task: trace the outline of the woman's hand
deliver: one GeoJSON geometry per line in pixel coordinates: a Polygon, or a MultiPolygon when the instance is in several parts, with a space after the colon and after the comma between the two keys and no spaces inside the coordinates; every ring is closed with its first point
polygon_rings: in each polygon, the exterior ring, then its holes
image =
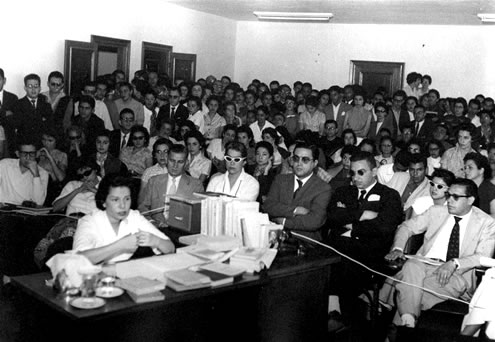
{"type": "Polygon", "coordinates": [[[96,186],[98,184],[98,180],[96,179],[92,180],[88,180],[83,183],[80,188],[81,190],[81,192],[92,192],[96,194],[97,191],[96,186]]]}
{"type": "Polygon", "coordinates": [[[147,232],[141,231],[137,234],[137,242],[138,246],[144,247],[145,246],[153,248],[158,248],[160,239],[155,235],[147,232]]]}
{"type": "Polygon", "coordinates": [[[267,176],[269,172],[273,165],[273,161],[271,157],[268,161],[268,163],[264,170],[264,175],[267,176]]]}
{"type": "Polygon", "coordinates": [[[138,237],[137,239],[138,234],[130,234],[118,240],[119,245],[119,249],[123,252],[133,253],[137,248],[138,246],[138,237]]]}

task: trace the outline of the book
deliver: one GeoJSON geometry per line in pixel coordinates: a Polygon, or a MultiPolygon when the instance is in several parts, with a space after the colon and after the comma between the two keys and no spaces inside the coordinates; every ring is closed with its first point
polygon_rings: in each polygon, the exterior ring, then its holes
{"type": "Polygon", "coordinates": [[[179,237],[179,241],[180,243],[188,246],[197,244],[199,238],[205,237],[208,235],[202,234],[195,234],[191,235],[187,235],[181,236],[179,237]]]}
{"type": "Polygon", "coordinates": [[[210,277],[200,274],[196,272],[185,269],[180,270],[172,271],[164,273],[167,279],[182,285],[189,286],[204,284],[210,284],[210,277]]]}
{"type": "Polygon", "coordinates": [[[167,283],[167,287],[177,292],[181,292],[186,291],[198,289],[211,287],[211,282],[205,283],[201,283],[193,285],[184,285],[174,281],[170,279],[168,279],[167,283]]]}
{"type": "Polygon", "coordinates": [[[230,265],[240,268],[244,269],[248,273],[260,272],[263,268],[270,268],[275,258],[277,253],[277,249],[257,249],[249,248],[254,251],[248,251],[243,254],[241,252],[241,257],[238,257],[237,254],[230,258],[230,265]],[[252,257],[258,254],[258,257],[254,259],[252,257]]]}
{"type": "Polygon", "coordinates": [[[195,272],[198,273],[208,277],[210,279],[210,283],[212,287],[214,287],[233,283],[235,277],[229,276],[204,269],[199,269],[199,270],[195,272]]]}
{"type": "Polygon", "coordinates": [[[199,237],[197,241],[198,245],[201,245],[212,250],[222,252],[231,250],[241,246],[241,241],[239,238],[223,235],[217,236],[209,236],[199,237]]]}
{"type": "Polygon", "coordinates": [[[116,285],[127,291],[139,296],[163,290],[165,287],[165,283],[160,281],[151,279],[141,276],[137,276],[129,278],[121,279],[117,279],[116,285]]]}
{"type": "Polygon", "coordinates": [[[217,273],[222,274],[229,277],[236,277],[240,275],[245,272],[244,269],[232,266],[233,265],[218,262],[214,262],[214,263],[207,264],[205,265],[199,266],[200,269],[205,270],[211,271],[217,273]]]}
{"type": "Polygon", "coordinates": [[[265,248],[264,248],[243,247],[231,258],[242,259],[246,259],[252,261],[259,259],[264,255],[267,249],[265,248]]]}
{"type": "Polygon", "coordinates": [[[138,295],[134,293],[127,291],[128,294],[134,302],[139,303],[143,303],[157,301],[163,300],[165,299],[165,295],[161,292],[153,292],[146,294],[142,295],[138,295]]]}
{"type": "Polygon", "coordinates": [[[211,261],[216,260],[221,258],[224,254],[223,252],[218,252],[202,246],[200,245],[193,245],[191,246],[184,247],[176,249],[176,253],[188,253],[194,256],[207,260],[211,261]]]}

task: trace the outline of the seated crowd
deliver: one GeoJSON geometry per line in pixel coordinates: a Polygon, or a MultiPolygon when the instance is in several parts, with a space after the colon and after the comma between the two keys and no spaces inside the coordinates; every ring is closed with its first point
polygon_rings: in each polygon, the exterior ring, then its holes
{"type": "MultiPolygon", "coordinates": [[[[468,101],[463,98],[441,98],[439,92],[431,87],[432,77],[414,72],[407,75],[407,86],[390,94],[380,87],[371,97],[358,85],[333,86],[323,90],[315,90],[310,83],[295,82],[292,87],[274,80],[268,85],[255,79],[244,89],[227,76],[217,79],[213,76],[172,86],[167,76],[138,70],[131,83],[125,82],[126,76],[120,69],[84,84],[80,94],[70,96],[64,93],[64,76],[56,71],[49,74],[46,92],[41,93],[41,80],[35,73],[24,77],[26,95],[20,99],[3,89],[6,80],[4,70],[0,70],[0,202],[18,204],[28,202],[53,207],[54,211],[82,217],[78,223],[68,220],[56,226],[38,247],[35,254],[40,264],[46,259],[48,246],[60,237],[73,237],[74,247],[94,262],[128,259],[139,247],[151,247],[154,253],[171,253],[174,247],[160,229],[168,226],[169,195],[189,195],[206,190],[261,203],[259,207],[284,228],[330,244],[357,261],[370,265],[384,259],[394,260],[403,257],[409,236],[426,233],[419,255],[439,260],[437,267],[409,259],[396,277],[440,293],[469,299],[475,290],[471,275],[483,256],[492,257],[495,243],[495,152],[494,132],[495,105],[492,98],[479,95],[468,101]]],[[[329,299],[331,317],[345,322],[370,275],[354,263],[345,259],[336,266],[329,299]]],[[[397,306],[396,324],[414,327],[421,311],[446,299],[388,280],[379,295],[385,307],[397,306]]]]}

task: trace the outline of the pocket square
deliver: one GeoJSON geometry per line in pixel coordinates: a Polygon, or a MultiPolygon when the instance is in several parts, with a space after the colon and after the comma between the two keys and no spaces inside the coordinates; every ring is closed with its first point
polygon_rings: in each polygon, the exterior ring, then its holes
{"type": "Polygon", "coordinates": [[[380,195],[375,194],[371,194],[368,198],[367,200],[370,201],[379,201],[381,197],[380,196],[380,195]]]}

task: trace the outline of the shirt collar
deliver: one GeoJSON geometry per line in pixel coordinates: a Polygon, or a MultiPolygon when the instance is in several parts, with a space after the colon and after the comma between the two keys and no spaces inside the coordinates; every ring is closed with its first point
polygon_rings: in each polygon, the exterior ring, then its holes
{"type": "Polygon", "coordinates": [[[377,183],[376,179],[370,186],[365,189],[358,189],[359,193],[361,190],[365,190],[366,192],[366,196],[370,191],[377,183]]]}

